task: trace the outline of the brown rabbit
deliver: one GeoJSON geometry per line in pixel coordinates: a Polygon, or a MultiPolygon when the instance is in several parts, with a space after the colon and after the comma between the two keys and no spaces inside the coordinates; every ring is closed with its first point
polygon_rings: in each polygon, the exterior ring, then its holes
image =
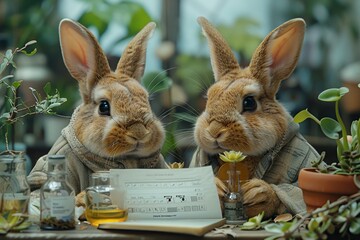
{"type": "MultiPolygon", "coordinates": [[[[68,175],[69,182],[77,194],[88,187],[90,174],[98,170],[107,170],[113,168],[163,168],[168,167],[160,153],[164,138],[164,128],[152,111],[148,99],[148,92],[140,85],[140,79],[144,72],[147,42],[155,27],[155,23],[149,23],[133,38],[124,51],[115,71],[111,71],[105,55],[93,34],[80,24],[69,19],[65,19],[60,22],[59,28],[61,48],[64,62],[71,75],[77,80],[82,98],[82,104],[74,111],[69,125],[63,129],[61,135],[52,147],[48,154],[63,154],[67,157],[68,175]]],[[[46,156],[42,156],[37,162],[28,178],[30,184],[40,186],[46,178],[47,165],[46,156]]]]}
{"type": "Polygon", "coordinates": [[[310,161],[314,160],[320,156],[298,132],[298,125],[294,123],[290,115],[276,99],[276,94],[282,80],[288,78],[294,69],[300,54],[305,28],[305,22],[301,19],[294,19],[286,22],[268,34],[256,50],[248,67],[243,69],[239,65],[230,48],[218,31],[202,16],[198,20],[209,43],[211,62],[216,82],[208,89],[206,109],[198,118],[194,130],[195,140],[198,146],[189,167],[212,165],[215,173],[217,172],[222,163],[219,159],[218,154],[229,150],[242,151],[247,157],[245,163],[250,173],[251,179],[241,186],[247,216],[252,217],[263,211],[266,217],[286,212],[297,213],[306,210],[301,191],[297,186],[297,177],[300,169],[311,165],[310,161]]]}

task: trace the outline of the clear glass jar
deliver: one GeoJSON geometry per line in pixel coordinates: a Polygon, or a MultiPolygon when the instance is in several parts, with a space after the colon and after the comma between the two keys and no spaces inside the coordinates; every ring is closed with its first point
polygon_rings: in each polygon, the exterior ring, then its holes
{"type": "Polygon", "coordinates": [[[40,218],[40,226],[42,229],[55,230],[63,230],[75,228],[75,193],[72,187],[66,181],[67,174],[66,167],[66,158],[62,155],[48,155],[48,178],[40,190],[40,207],[41,211],[40,218]]]}
{"type": "Polygon", "coordinates": [[[93,226],[97,226],[102,223],[111,222],[122,222],[127,220],[128,215],[128,211],[121,206],[112,199],[110,195],[113,190],[110,184],[110,171],[98,171],[91,175],[90,187],[86,188],[86,207],[85,214],[87,219],[93,226]]]}
{"type": "Polygon", "coordinates": [[[2,216],[6,216],[11,213],[18,213],[27,214],[28,210],[30,195],[30,187],[27,181],[26,176],[26,164],[25,157],[24,153],[20,152],[13,153],[8,152],[0,155],[0,212],[2,216]]]}

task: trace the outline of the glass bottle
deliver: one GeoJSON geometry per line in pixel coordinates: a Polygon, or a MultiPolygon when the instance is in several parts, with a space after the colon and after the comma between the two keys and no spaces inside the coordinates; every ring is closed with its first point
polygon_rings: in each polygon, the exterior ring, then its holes
{"type": "Polygon", "coordinates": [[[40,219],[40,226],[42,229],[53,230],[63,230],[75,228],[75,193],[71,186],[66,181],[67,174],[66,167],[66,159],[64,155],[49,155],[47,160],[48,162],[48,179],[41,188],[40,193],[40,208],[41,212],[40,219]]]}
{"type": "Polygon", "coordinates": [[[26,176],[26,164],[25,157],[24,153],[20,152],[13,153],[11,152],[7,152],[0,155],[0,213],[3,217],[7,218],[8,214],[14,213],[18,213],[27,214],[28,210],[30,195],[30,187],[27,181],[26,176]]]}
{"type": "Polygon", "coordinates": [[[244,208],[243,203],[240,186],[240,171],[236,171],[236,162],[232,163],[229,163],[228,180],[228,187],[229,191],[225,194],[223,199],[224,207],[224,216],[228,224],[243,224],[246,220],[246,216],[244,208]]]}

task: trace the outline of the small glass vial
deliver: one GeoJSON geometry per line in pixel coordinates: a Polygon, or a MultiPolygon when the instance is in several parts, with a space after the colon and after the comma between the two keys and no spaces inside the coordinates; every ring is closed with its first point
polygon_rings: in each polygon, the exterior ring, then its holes
{"type": "Polygon", "coordinates": [[[245,222],[246,222],[246,216],[242,200],[243,201],[241,193],[240,184],[240,171],[236,171],[236,167],[235,163],[230,163],[230,168],[228,173],[229,177],[228,182],[228,186],[229,192],[225,194],[223,198],[224,208],[224,217],[226,218],[226,222],[229,224],[241,224],[245,222]]]}
{"type": "Polygon", "coordinates": [[[48,230],[60,230],[75,229],[75,192],[67,182],[66,179],[67,175],[66,166],[66,159],[64,155],[48,155],[48,179],[41,188],[40,193],[40,207],[41,211],[40,220],[40,228],[48,230]]]}

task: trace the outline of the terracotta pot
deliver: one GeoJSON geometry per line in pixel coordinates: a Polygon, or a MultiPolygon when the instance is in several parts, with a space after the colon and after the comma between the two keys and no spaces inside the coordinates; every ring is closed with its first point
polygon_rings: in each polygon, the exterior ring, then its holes
{"type": "Polygon", "coordinates": [[[324,205],[328,200],[331,202],[335,201],[342,196],[349,196],[359,191],[354,182],[354,176],[350,176],[330,174],[326,174],[317,172],[312,168],[305,168],[300,170],[298,181],[299,187],[302,189],[303,193],[304,200],[307,206],[307,212],[311,211],[324,205]]]}

